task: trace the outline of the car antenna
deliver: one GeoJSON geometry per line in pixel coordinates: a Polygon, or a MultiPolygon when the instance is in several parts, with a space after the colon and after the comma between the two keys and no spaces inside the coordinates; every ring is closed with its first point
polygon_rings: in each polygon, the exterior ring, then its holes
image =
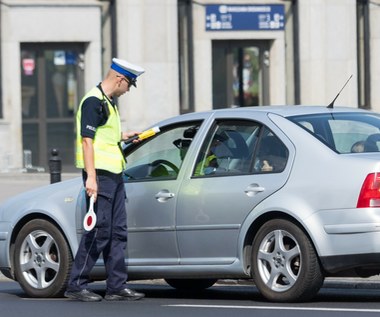
{"type": "Polygon", "coordinates": [[[334,104],[336,100],[345,87],[352,77],[353,76],[351,73],[351,75],[346,82],[339,92],[333,100],[327,107],[328,108],[333,108],[334,106],[334,104]]]}

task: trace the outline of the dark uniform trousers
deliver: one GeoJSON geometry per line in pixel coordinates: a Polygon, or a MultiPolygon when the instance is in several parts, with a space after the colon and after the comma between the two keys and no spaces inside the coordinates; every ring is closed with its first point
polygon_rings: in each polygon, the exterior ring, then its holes
{"type": "MultiPolygon", "coordinates": [[[[89,277],[91,270],[102,252],[107,275],[107,293],[112,294],[124,289],[127,278],[125,259],[127,240],[127,227],[125,203],[126,196],[122,176],[121,174],[115,174],[102,170],[97,170],[98,190],[98,194],[94,209],[97,215],[97,222],[95,227],[92,231],[84,233],[81,239],[77,253],[74,260],[67,289],[70,291],[79,291],[86,288],[88,283],[90,282],[89,277]]],[[[87,174],[83,171],[83,181],[87,180],[87,174]]],[[[89,203],[89,199],[87,196],[87,207],[89,203]]]]}

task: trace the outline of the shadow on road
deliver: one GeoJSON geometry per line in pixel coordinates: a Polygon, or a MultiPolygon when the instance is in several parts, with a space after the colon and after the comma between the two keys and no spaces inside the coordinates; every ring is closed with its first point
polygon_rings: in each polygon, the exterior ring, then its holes
{"type": "MultiPolygon", "coordinates": [[[[197,300],[218,301],[245,302],[245,304],[254,302],[268,305],[269,302],[261,295],[255,286],[239,285],[216,285],[208,289],[199,291],[190,290],[192,291],[177,290],[165,284],[156,285],[140,283],[134,283],[129,286],[138,291],[146,294],[146,298],[151,299],[168,299],[197,300]]],[[[319,302],[330,303],[340,303],[375,302],[380,302],[380,289],[368,288],[350,288],[346,286],[342,288],[328,287],[323,287],[314,299],[302,305],[308,304],[312,305],[319,302]]],[[[9,295],[21,298],[29,298],[16,282],[2,282],[0,285],[0,296],[3,297],[9,295]]],[[[89,284],[94,291],[103,296],[105,295],[105,284],[101,282],[89,284]]],[[[269,303],[272,305],[285,305],[282,303],[269,303]]],[[[288,304],[293,306],[296,304],[288,304]]]]}

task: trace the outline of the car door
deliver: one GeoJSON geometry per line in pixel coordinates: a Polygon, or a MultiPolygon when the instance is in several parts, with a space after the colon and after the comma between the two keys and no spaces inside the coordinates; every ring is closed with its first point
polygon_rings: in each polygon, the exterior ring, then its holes
{"type": "Polygon", "coordinates": [[[191,177],[185,178],[182,184],[178,199],[177,218],[177,232],[181,264],[229,264],[236,260],[238,253],[238,238],[241,226],[247,216],[257,204],[283,186],[288,176],[287,161],[289,152],[287,148],[271,130],[257,122],[249,120],[217,120],[208,133],[200,150],[197,160],[194,162],[191,177]]]}
{"type": "Polygon", "coordinates": [[[161,133],[136,145],[132,144],[132,150],[127,149],[127,167],[124,174],[126,193],[126,203],[128,227],[128,252],[127,257],[129,265],[169,265],[178,264],[179,258],[175,227],[177,198],[180,185],[179,175],[182,167],[182,162],[198,126],[198,122],[187,122],[161,128],[161,133]]]}

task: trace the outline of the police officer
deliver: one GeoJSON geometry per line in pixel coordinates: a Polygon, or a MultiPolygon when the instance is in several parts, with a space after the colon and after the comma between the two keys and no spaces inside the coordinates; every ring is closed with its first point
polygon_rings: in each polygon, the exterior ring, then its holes
{"type": "Polygon", "coordinates": [[[114,57],[111,67],[103,81],[87,93],[82,100],[77,113],[76,122],[77,126],[76,159],[77,167],[82,169],[83,180],[87,196],[87,208],[89,204],[89,197],[94,196],[97,221],[95,228],[83,234],[77,253],[74,260],[65,296],[69,298],[85,301],[101,301],[102,297],[88,289],[89,275],[99,256],[102,252],[107,275],[105,300],[134,300],[141,299],[144,295],[126,287],[127,274],[125,262],[125,253],[127,241],[127,231],[125,201],[126,196],[122,176],[125,162],[118,142],[136,135],[137,131],[121,132],[120,118],[117,107],[114,102],[114,97],[118,97],[129,91],[131,86],[136,86],[137,77],[143,73],[145,69],[114,57]]]}

